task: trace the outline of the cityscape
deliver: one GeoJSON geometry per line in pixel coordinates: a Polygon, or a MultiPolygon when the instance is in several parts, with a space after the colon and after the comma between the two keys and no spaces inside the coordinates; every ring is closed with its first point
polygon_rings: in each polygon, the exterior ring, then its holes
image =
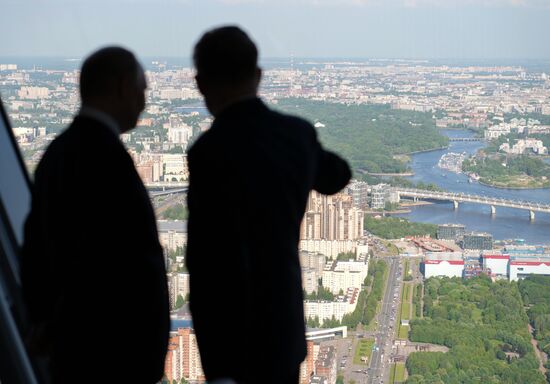
{"type": "MultiPolygon", "coordinates": [[[[544,383],[550,381],[550,332],[545,325],[550,317],[550,121],[550,67],[534,63],[512,64],[393,59],[310,59],[293,57],[265,61],[260,96],[273,108],[304,117],[313,123],[323,144],[348,160],[355,177],[343,191],[330,197],[311,191],[300,231],[299,254],[301,263],[308,356],[300,368],[300,384],[397,383],[544,383]]],[[[165,383],[205,383],[189,308],[189,275],[184,265],[187,236],[186,194],[189,176],[186,153],[198,137],[210,127],[212,120],[195,85],[193,68],[177,59],[143,59],[147,80],[147,106],[135,129],[120,136],[149,192],[158,218],[157,224],[168,273],[172,328],[165,368],[165,383]]],[[[0,62],[0,85],[2,100],[31,177],[48,144],[70,124],[79,107],[78,84],[80,62],[65,60],[0,62]]]]}

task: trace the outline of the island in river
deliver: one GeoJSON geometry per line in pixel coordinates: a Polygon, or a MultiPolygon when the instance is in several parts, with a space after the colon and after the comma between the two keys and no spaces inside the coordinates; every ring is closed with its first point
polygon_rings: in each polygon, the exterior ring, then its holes
{"type": "Polygon", "coordinates": [[[479,182],[483,184],[499,188],[521,189],[550,188],[550,165],[538,158],[531,157],[526,155],[513,155],[493,154],[489,155],[481,151],[470,159],[464,160],[462,167],[463,171],[469,175],[476,174],[479,178],[479,182]]]}

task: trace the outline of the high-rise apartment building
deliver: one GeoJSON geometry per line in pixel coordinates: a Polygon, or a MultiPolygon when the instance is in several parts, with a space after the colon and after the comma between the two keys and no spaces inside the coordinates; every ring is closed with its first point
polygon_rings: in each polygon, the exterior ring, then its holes
{"type": "Polygon", "coordinates": [[[190,328],[179,328],[177,332],[173,332],[170,337],[167,357],[165,361],[165,378],[171,382],[175,380],[178,382],[183,378],[188,381],[199,383],[205,383],[205,378],[201,364],[198,346],[194,330],[190,328]]]}
{"type": "Polygon", "coordinates": [[[185,300],[190,291],[189,286],[189,275],[186,271],[181,273],[170,273],[168,276],[168,285],[170,305],[172,309],[176,307],[177,300],[180,295],[185,300]]]}
{"type": "Polygon", "coordinates": [[[330,196],[323,195],[313,190],[310,194],[304,218],[301,227],[301,239],[306,240],[358,240],[363,234],[363,228],[364,214],[362,210],[354,206],[352,196],[342,193],[340,193],[330,196]]]}
{"type": "Polygon", "coordinates": [[[321,276],[326,264],[326,259],[325,255],[317,253],[309,252],[300,252],[299,259],[300,257],[300,263],[303,268],[311,268],[315,269],[318,275],[321,276]]]}
{"type": "Polygon", "coordinates": [[[352,197],[352,202],[355,207],[364,210],[368,205],[368,184],[363,181],[354,180],[346,187],[345,192],[352,197]]]}
{"type": "Polygon", "coordinates": [[[371,209],[385,209],[385,203],[389,201],[390,186],[386,184],[380,184],[372,186],[371,191],[371,209]]]}
{"type": "Polygon", "coordinates": [[[315,362],[320,348],[319,344],[311,340],[307,340],[307,355],[305,359],[300,366],[299,384],[309,384],[310,377],[314,374],[315,370],[315,362]]]}

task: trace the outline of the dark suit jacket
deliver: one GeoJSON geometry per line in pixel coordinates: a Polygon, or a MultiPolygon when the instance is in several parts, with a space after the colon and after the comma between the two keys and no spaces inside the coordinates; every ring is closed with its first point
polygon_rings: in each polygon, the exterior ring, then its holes
{"type": "Polygon", "coordinates": [[[22,264],[23,290],[33,324],[38,327],[46,326],[47,332],[38,341],[48,348],[51,359],[51,373],[55,383],[76,382],[127,382],[154,383],[162,377],[169,333],[169,312],[166,275],[162,249],[159,243],[154,213],[147,193],[126,150],[115,133],[108,127],[90,118],[76,117],[72,125],[49,146],[36,171],[31,212],[26,222],[22,264]]]}
{"type": "Polygon", "coordinates": [[[276,376],[285,377],[292,374],[306,355],[305,335],[301,273],[298,255],[299,229],[311,188],[328,195],[336,193],[346,185],[351,175],[347,163],[337,156],[324,150],[319,143],[314,128],[306,121],[270,110],[258,99],[249,99],[230,106],[216,118],[210,130],[203,134],[189,151],[190,183],[188,198],[189,217],[187,259],[191,287],[190,304],[203,366],[208,379],[225,376],[256,382],[277,382],[276,376]]]}

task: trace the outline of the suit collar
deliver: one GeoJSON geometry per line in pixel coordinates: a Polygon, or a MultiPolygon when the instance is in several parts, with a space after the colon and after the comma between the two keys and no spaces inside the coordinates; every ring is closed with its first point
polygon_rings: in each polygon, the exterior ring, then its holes
{"type": "Polygon", "coordinates": [[[121,132],[119,126],[113,118],[107,114],[97,109],[87,106],[82,106],[79,112],[78,116],[81,117],[92,119],[98,122],[107,127],[108,127],[118,138],[121,132]]]}

